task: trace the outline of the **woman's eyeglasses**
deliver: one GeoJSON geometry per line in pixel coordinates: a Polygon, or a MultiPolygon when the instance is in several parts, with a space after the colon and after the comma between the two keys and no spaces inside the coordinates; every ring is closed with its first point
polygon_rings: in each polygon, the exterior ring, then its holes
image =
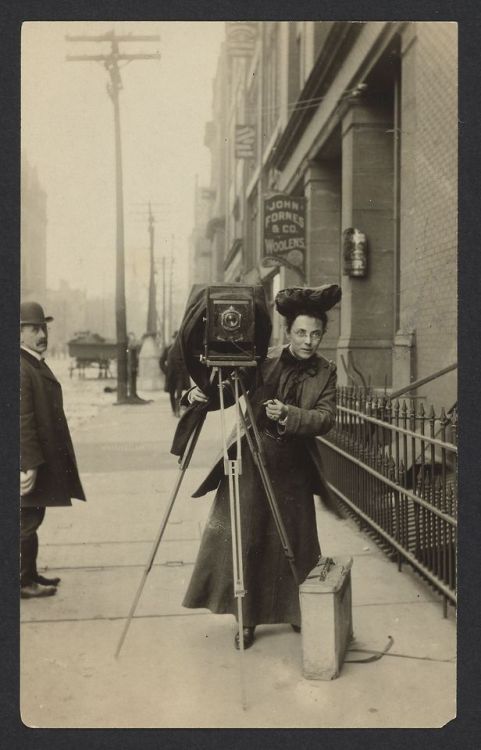
{"type": "Polygon", "coordinates": [[[310,333],[303,329],[299,329],[294,331],[294,335],[300,338],[308,338],[312,341],[318,341],[322,338],[323,332],[321,331],[314,331],[310,333]]]}

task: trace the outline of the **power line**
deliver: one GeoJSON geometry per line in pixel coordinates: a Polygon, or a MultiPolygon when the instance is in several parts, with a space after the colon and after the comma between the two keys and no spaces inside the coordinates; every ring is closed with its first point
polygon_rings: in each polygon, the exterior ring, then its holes
{"type": "MultiPolygon", "coordinates": [[[[291,114],[296,111],[301,111],[316,107],[329,97],[326,96],[321,96],[302,99],[287,103],[287,108],[291,114]]],[[[339,102],[345,99],[356,98],[361,95],[361,94],[367,86],[367,84],[361,83],[351,89],[347,89],[338,100],[339,102]]],[[[256,112],[260,112],[264,114],[275,111],[279,111],[281,108],[281,104],[269,106],[257,107],[254,105],[247,105],[243,108],[245,111],[256,112]]]]}

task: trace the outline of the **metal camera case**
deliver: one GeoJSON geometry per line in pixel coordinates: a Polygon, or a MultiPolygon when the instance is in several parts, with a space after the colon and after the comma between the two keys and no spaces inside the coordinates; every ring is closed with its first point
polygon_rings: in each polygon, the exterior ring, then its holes
{"type": "Polygon", "coordinates": [[[204,347],[205,363],[210,366],[256,366],[255,329],[255,297],[254,288],[250,286],[226,286],[212,286],[207,288],[206,322],[205,326],[204,347]]]}

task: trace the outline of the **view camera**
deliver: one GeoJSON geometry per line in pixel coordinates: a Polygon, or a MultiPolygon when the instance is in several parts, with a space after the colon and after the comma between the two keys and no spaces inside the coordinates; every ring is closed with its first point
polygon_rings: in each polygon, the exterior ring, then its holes
{"type": "Polygon", "coordinates": [[[204,343],[204,362],[210,366],[256,366],[255,317],[255,299],[253,286],[211,286],[207,288],[207,298],[204,343]]]}

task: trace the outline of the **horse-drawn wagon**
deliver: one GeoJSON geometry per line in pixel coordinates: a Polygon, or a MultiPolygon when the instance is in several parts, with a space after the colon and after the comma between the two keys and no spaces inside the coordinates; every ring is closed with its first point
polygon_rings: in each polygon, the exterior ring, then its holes
{"type": "Polygon", "coordinates": [[[110,370],[110,364],[111,360],[115,360],[117,356],[117,344],[115,341],[106,339],[98,334],[88,331],[84,331],[76,334],[68,343],[68,348],[69,356],[76,361],[70,365],[70,377],[72,377],[73,372],[76,368],[80,377],[85,377],[85,372],[88,367],[93,366],[98,366],[98,378],[105,378],[112,377],[110,370]]]}

